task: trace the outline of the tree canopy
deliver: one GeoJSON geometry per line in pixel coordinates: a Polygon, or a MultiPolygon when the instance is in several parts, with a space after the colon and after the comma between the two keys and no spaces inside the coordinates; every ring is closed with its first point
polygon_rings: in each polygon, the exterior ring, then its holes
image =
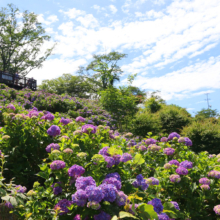
{"type": "Polygon", "coordinates": [[[50,36],[46,35],[44,29],[38,21],[37,15],[32,12],[24,11],[22,14],[17,7],[12,4],[8,4],[8,8],[2,7],[0,11],[0,69],[4,71],[7,70],[11,73],[15,73],[18,72],[22,75],[26,75],[33,69],[42,67],[42,64],[47,58],[51,54],[54,47],[50,48],[43,52],[41,51],[42,47],[45,42],[50,40],[50,36]]]}

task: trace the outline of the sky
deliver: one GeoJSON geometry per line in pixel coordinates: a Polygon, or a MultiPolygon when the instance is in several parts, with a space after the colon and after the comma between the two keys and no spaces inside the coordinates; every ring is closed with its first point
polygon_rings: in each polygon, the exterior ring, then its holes
{"type": "Polygon", "coordinates": [[[118,64],[124,72],[118,85],[127,85],[127,77],[131,74],[138,73],[132,84],[148,92],[160,90],[160,94],[167,104],[175,104],[185,108],[193,115],[203,108],[207,108],[207,93],[208,95],[210,108],[220,110],[220,4],[220,0],[104,0],[17,0],[0,0],[1,7],[6,7],[8,3],[13,3],[22,11],[27,10],[35,13],[45,29],[47,34],[51,36],[51,40],[45,44],[43,48],[50,48],[56,41],[56,46],[52,54],[43,64],[43,68],[32,70],[27,77],[34,77],[40,85],[43,80],[56,78],[66,73],[76,74],[79,66],[87,66],[93,59],[93,54],[103,54],[115,51],[127,54],[118,64]]]}

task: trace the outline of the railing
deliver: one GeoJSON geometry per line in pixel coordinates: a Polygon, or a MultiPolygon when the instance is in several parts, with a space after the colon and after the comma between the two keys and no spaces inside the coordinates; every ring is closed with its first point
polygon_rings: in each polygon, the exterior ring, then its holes
{"type": "Polygon", "coordinates": [[[20,75],[16,78],[15,74],[7,73],[0,71],[0,83],[4,83],[9,86],[11,87],[18,88],[30,88],[32,90],[36,91],[37,87],[37,81],[34,79],[21,76],[20,75]]]}

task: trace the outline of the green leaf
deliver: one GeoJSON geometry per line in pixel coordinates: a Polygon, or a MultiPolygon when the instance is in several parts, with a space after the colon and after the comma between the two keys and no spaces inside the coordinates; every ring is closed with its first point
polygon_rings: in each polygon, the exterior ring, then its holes
{"type": "Polygon", "coordinates": [[[140,154],[136,154],[134,158],[134,163],[140,165],[144,163],[145,161],[142,157],[142,155],[140,154]]]}
{"type": "Polygon", "coordinates": [[[13,206],[17,206],[18,203],[17,202],[15,198],[11,196],[10,195],[9,201],[13,206]]]}
{"type": "Polygon", "coordinates": [[[7,193],[4,189],[0,188],[0,194],[1,196],[5,196],[7,193]]]}
{"type": "Polygon", "coordinates": [[[118,219],[116,215],[114,216],[113,217],[111,220],[117,220],[118,219]]]}
{"type": "Polygon", "coordinates": [[[122,211],[118,213],[120,214],[119,215],[120,219],[123,218],[128,217],[136,219],[138,219],[138,218],[127,212],[122,211]]]}
{"type": "Polygon", "coordinates": [[[139,210],[139,214],[142,218],[143,220],[148,219],[154,220],[158,220],[158,216],[156,212],[154,210],[152,205],[144,204],[140,205],[137,209],[139,210]]]}
{"type": "Polygon", "coordinates": [[[40,172],[37,174],[36,175],[41,177],[45,179],[48,179],[49,177],[49,173],[41,172],[40,172]]]}
{"type": "Polygon", "coordinates": [[[163,212],[167,214],[170,218],[178,218],[180,214],[179,210],[177,210],[171,202],[167,202],[163,204],[164,208],[164,211],[163,212]]]}

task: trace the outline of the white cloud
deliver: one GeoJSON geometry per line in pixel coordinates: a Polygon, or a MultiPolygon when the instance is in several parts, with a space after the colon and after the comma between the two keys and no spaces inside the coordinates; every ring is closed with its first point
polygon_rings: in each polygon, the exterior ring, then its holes
{"type": "Polygon", "coordinates": [[[43,14],[39,14],[38,17],[37,16],[39,22],[44,24],[49,25],[59,20],[57,16],[55,15],[51,15],[45,19],[43,14]]]}
{"type": "Polygon", "coordinates": [[[116,7],[113,5],[109,5],[109,9],[111,10],[112,14],[114,14],[118,11],[116,7]]]}
{"type": "Polygon", "coordinates": [[[128,13],[129,11],[130,6],[132,5],[132,1],[130,0],[126,0],[124,4],[121,8],[124,13],[128,13]]]}
{"type": "Polygon", "coordinates": [[[82,25],[83,26],[87,28],[89,27],[90,28],[94,28],[98,26],[98,22],[96,18],[91,14],[86,14],[88,15],[78,17],[76,20],[80,22],[82,25]]]}
{"type": "Polygon", "coordinates": [[[65,14],[66,15],[71,19],[73,19],[79,16],[87,14],[85,13],[87,12],[80,10],[75,9],[77,8],[71,8],[73,9],[69,9],[68,11],[59,10],[59,12],[65,14]]]}
{"type": "Polygon", "coordinates": [[[90,8],[92,8],[96,10],[98,11],[96,12],[100,12],[105,10],[105,8],[98,5],[94,5],[90,8]]]}
{"type": "Polygon", "coordinates": [[[213,89],[217,89],[220,88],[220,56],[216,57],[217,58],[212,57],[206,62],[200,62],[177,71],[175,71],[159,77],[148,78],[148,77],[139,76],[135,79],[133,84],[143,89],[156,90],[160,90],[161,94],[164,99],[169,100],[174,98],[181,99],[189,97],[202,95],[202,94],[214,92],[213,89]],[[196,91],[204,89],[206,88],[210,88],[213,90],[207,90],[198,92],[196,91]]]}
{"type": "Polygon", "coordinates": [[[195,110],[195,108],[188,108],[185,110],[190,111],[195,110]]]}

